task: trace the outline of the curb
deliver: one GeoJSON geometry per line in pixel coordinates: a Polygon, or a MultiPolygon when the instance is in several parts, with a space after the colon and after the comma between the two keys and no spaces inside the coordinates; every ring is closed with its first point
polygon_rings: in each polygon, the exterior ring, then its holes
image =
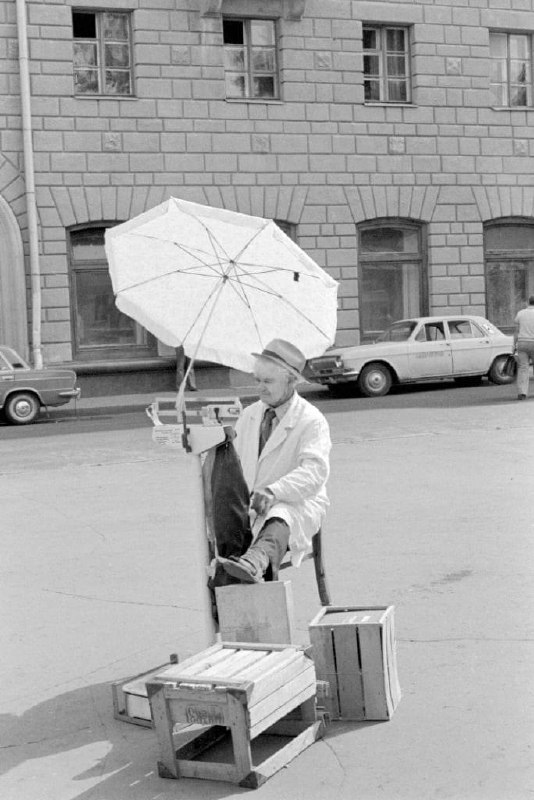
{"type": "MultiPolygon", "coordinates": [[[[130,395],[126,397],[120,396],[105,398],[88,398],[77,403],[66,406],[51,408],[42,412],[44,418],[61,420],[127,414],[142,412],[153,402],[156,397],[174,398],[174,393],[163,392],[150,395],[142,394],[136,400],[130,395]]],[[[186,392],[186,399],[218,397],[233,397],[238,396],[242,399],[248,398],[252,401],[258,398],[255,386],[244,387],[225,387],[202,389],[194,393],[186,392]]],[[[306,384],[300,388],[299,393],[304,394],[325,388],[317,384],[306,384]]]]}

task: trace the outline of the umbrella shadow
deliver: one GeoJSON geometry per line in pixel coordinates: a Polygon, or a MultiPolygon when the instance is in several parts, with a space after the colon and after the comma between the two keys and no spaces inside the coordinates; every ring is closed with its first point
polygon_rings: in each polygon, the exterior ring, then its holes
{"type": "Polygon", "coordinates": [[[167,796],[180,800],[214,800],[249,791],[230,784],[201,780],[186,779],[177,781],[159,778],[157,771],[158,747],[154,732],[150,729],[118,721],[113,717],[111,686],[109,682],[84,687],[64,693],[31,707],[20,715],[0,713],[0,736],[2,755],[0,762],[0,777],[20,767],[27,776],[38,777],[44,796],[53,797],[58,786],[70,782],[89,782],[75,796],[77,800],[153,800],[167,796]],[[43,759],[62,755],[64,760],[54,759],[53,766],[43,763],[43,759]],[[93,762],[88,768],[75,772],[82,764],[86,765],[88,760],[93,762]]]}

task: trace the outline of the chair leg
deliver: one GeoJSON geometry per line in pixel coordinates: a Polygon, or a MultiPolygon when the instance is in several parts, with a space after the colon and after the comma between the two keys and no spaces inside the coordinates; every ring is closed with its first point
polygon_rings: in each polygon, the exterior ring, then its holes
{"type": "Polygon", "coordinates": [[[317,584],[320,601],[322,606],[327,606],[331,605],[331,601],[330,594],[327,583],[325,569],[322,556],[322,533],[320,528],[312,540],[313,554],[314,564],[317,584]]]}

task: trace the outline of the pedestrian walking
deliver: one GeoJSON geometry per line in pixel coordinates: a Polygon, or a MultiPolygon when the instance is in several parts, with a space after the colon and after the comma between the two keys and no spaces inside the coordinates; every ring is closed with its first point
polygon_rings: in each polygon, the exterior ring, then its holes
{"type": "Polygon", "coordinates": [[[530,361],[534,361],[534,295],[531,295],[528,300],[528,306],[520,310],[516,316],[515,320],[514,343],[514,348],[517,354],[518,366],[517,378],[518,400],[525,400],[528,394],[530,361]]]}

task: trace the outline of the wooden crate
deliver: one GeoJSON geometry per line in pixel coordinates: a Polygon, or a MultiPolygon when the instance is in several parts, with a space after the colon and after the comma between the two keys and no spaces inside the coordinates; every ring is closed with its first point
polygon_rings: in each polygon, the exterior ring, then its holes
{"type": "Polygon", "coordinates": [[[366,607],[344,607],[330,606],[322,609],[309,625],[310,637],[318,679],[329,682],[330,686],[329,696],[325,700],[326,707],[332,719],[360,720],[385,720],[391,717],[402,696],[397,676],[394,630],[394,606],[366,607]]]}
{"type": "Polygon", "coordinates": [[[167,669],[177,664],[178,660],[176,654],[171,654],[169,662],[161,665],[148,671],[113,682],[111,686],[114,717],[118,720],[145,727],[152,727],[152,723],[146,685],[147,681],[155,679],[160,673],[164,673],[167,669]]]}
{"type": "Polygon", "coordinates": [[[290,581],[274,581],[252,584],[237,584],[215,588],[221,640],[226,641],[260,643],[292,644],[295,640],[294,628],[292,587],[290,581]]]}
{"type": "Polygon", "coordinates": [[[323,722],[317,719],[315,705],[316,682],[314,665],[305,649],[297,646],[243,643],[219,643],[166,672],[165,678],[147,684],[152,716],[160,750],[159,776],[169,778],[189,777],[227,781],[251,788],[257,787],[323,734],[323,722]],[[253,757],[251,744],[263,734],[292,738],[267,758],[260,761],[253,757]],[[232,755],[231,759],[213,759],[214,745],[227,736],[231,737],[232,755]],[[185,745],[182,738],[188,733],[182,728],[177,738],[173,734],[177,725],[195,726],[185,745]],[[295,709],[299,710],[298,718],[291,714],[295,709]]]}

